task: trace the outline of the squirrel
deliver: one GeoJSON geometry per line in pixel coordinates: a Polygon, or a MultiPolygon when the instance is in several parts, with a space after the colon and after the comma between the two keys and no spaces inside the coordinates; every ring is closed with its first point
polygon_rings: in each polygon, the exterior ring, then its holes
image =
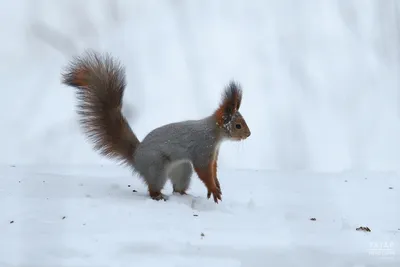
{"type": "Polygon", "coordinates": [[[116,160],[123,165],[127,165],[142,178],[147,186],[150,197],[155,200],[168,200],[161,192],[169,177],[173,187],[173,193],[185,195],[189,187],[190,181],[194,170],[207,189],[207,198],[213,197],[214,202],[222,201],[222,191],[217,175],[217,163],[220,145],[225,140],[239,141],[248,138],[251,132],[245,120],[239,111],[242,99],[242,88],[236,81],[230,81],[222,95],[222,100],[218,107],[211,115],[199,120],[189,120],[167,124],[153,130],[140,142],[122,113],[123,95],[126,87],[125,68],[120,61],[109,53],[100,53],[93,50],[85,50],[81,56],[74,56],[61,73],[61,83],[74,88],[77,101],[77,113],[79,117],[79,124],[85,135],[93,145],[93,149],[103,156],[116,160]]]}

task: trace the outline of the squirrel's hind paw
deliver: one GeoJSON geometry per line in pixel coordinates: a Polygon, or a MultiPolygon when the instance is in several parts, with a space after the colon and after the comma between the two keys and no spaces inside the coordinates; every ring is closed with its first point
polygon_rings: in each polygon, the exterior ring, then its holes
{"type": "Polygon", "coordinates": [[[167,201],[168,199],[168,197],[160,192],[150,192],[150,197],[154,200],[158,201],[162,200],[167,201]]]}

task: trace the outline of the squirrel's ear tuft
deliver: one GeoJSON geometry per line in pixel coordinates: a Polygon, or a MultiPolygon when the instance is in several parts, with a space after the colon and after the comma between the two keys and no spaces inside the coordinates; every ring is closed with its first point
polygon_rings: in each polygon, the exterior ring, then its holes
{"type": "Polygon", "coordinates": [[[217,111],[216,110],[217,121],[219,124],[223,124],[227,123],[231,120],[233,115],[239,110],[242,98],[242,91],[241,86],[237,83],[233,81],[231,81],[227,86],[223,94],[221,103],[217,111]]]}
{"type": "Polygon", "coordinates": [[[230,106],[233,108],[232,112],[234,113],[239,110],[242,98],[242,90],[240,85],[234,81],[231,81],[225,89],[225,90],[222,103],[224,103],[228,106],[230,106]]]}

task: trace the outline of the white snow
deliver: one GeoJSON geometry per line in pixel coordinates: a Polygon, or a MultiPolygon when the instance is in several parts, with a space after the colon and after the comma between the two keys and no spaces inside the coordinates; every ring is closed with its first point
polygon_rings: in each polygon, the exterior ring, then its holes
{"type": "Polygon", "coordinates": [[[400,266],[400,127],[399,114],[400,4],[395,0],[139,0],[14,0],[0,3],[0,123],[0,267],[162,266],[275,267],[373,267],[400,266]],[[223,188],[223,202],[217,205],[205,198],[206,191],[195,175],[190,197],[172,196],[168,202],[156,202],[149,199],[142,183],[127,170],[100,156],[91,149],[78,127],[73,90],[60,84],[60,72],[72,56],[87,48],[113,53],[126,67],[128,85],[124,101],[124,112],[140,140],[152,129],[165,123],[208,116],[215,109],[224,86],[233,78],[243,85],[244,95],[241,111],[252,131],[251,138],[239,144],[226,143],[221,146],[219,175],[223,188]],[[372,229],[369,233],[355,231],[361,225],[372,229]]]}
{"type": "Polygon", "coordinates": [[[267,266],[308,267],[371,267],[400,266],[399,176],[388,173],[352,173],[332,174],[276,172],[247,170],[221,170],[219,175],[223,191],[223,202],[216,204],[206,198],[206,189],[195,176],[189,196],[173,196],[169,184],[164,192],[171,197],[165,202],[156,202],[147,197],[146,189],[140,181],[123,168],[94,166],[71,168],[67,166],[49,167],[24,167],[17,166],[0,168],[0,267],[39,267],[61,266],[66,267],[97,266],[168,266],[181,267],[222,266],[263,267],[267,266]],[[371,228],[371,233],[355,231],[362,226],[371,228]]]}

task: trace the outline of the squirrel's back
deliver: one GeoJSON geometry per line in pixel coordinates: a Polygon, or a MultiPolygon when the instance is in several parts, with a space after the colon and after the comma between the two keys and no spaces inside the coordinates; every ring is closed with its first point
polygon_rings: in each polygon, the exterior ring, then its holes
{"type": "Polygon", "coordinates": [[[218,132],[213,117],[207,117],[200,120],[189,120],[167,124],[157,128],[148,133],[137,148],[134,155],[134,159],[141,156],[144,153],[153,153],[158,152],[162,154],[171,161],[187,160],[192,161],[198,157],[212,154],[218,145],[218,132]]]}

